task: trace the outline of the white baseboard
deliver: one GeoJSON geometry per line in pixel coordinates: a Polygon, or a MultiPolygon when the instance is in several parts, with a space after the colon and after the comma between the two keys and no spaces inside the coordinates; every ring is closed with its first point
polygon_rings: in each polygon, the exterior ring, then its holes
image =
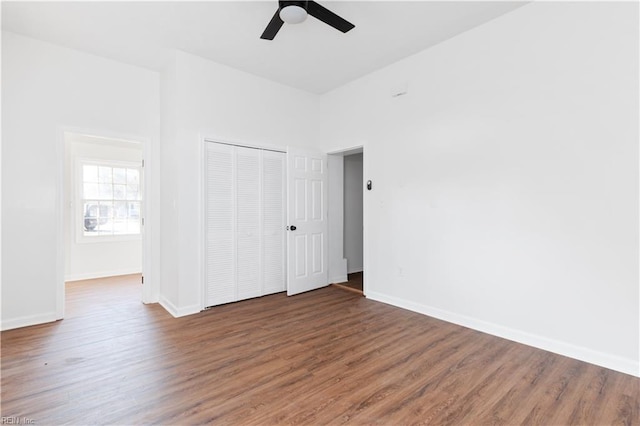
{"type": "Polygon", "coordinates": [[[349,274],[363,272],[363,267],[358,267],[360,268],[355,268],[352,270],[350,269],[346,272],[349,274]]]}
{"type": "Polygon", "coordinates": [[[640,363],[632,359],[624,358],[583,347],[514,329],[421,304],[375,292],[367,291],[367,298],[409,310],[442,320],[496,336],[527,345],[600,366],[638,377],[640,377],[640,363]]]}
{"type": "Polygon", "coordinates": [[[3,319],[2,323],[0,327],[2,331],[24,327],[36,325],[45,323],[54,322],[58,319],[55,312],[49,312],[49,313],[27,316],[4,320],[3,319]]]}
{"type": "Polygon", "coordinates": [[[347,275],[337,275],[339,276],[332,277],[329,281],[330,284],[333,284],[347,282],[348,280],[348,279],[347,275]]]}
{"type": "Polygon", "coordinates": [[[154,304],[159,303],[159,299],[156,294],[155,298],[153,295],[149,300],[143,300],[142,303],[145,304],[154,304]]]}
{"type": "Polygon", "coordinates": [[[113,276],[117,276],[135,274],[141,273],[143,271],[139,268],[127,268],[129,269],[124,269],[108,271],[73,274],[65,275],[65,282],[70,281],[75,281],[92,279],[109,277],[113,276]]]}
{"type": "Polygon", "coordinates": [[[177,307],[163,296],[161,296],[158,303],[174,317],[176,318],[190,315],[195,314],[201,312],[201,309],[199,305],[193,305],[179,308],[177,307]]]}

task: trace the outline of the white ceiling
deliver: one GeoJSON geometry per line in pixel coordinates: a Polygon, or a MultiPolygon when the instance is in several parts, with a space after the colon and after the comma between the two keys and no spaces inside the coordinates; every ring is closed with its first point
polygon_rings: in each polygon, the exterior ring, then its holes
{"type": "Polygon", "coordinates": [[[394,1],[318,1],[323,5],[356,25],[355,29],[344,34],[311,17],[299,25],[284,25],[273,42],[258,38],[276,10],[277,0],[269,1],[147,2],[2,2],[2,29],[131,64],[160,71],[169,59],[172,49],[182,50],[278,82],[314,93],[324,93],[362,76],[443,41],[521,6],[524,2],[394,1]]]}

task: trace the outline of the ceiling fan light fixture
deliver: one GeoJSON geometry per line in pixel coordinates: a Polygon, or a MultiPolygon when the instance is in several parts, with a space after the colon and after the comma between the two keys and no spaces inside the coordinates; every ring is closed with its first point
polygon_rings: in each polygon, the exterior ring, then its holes
{"type": "Polygon", "coordinates": [[[308,14],[322,22],[344,33],[351,30],[356,26],[337,15],[323,6],[312,0],[278,0],[278,7],[270,21],[260,37],[265,40],[273,40],[276,35],[285,23],[294,24],[300,23],[304,21],[308,14]]]}
{"type": "Polygon", "coordinates": [[[297,24],[303,22],[307,17],[307,11],[302,7],[295,5],[288,5],[280,10],[279,15],[282,20],[286,23],[291,24],[297,24]]]}

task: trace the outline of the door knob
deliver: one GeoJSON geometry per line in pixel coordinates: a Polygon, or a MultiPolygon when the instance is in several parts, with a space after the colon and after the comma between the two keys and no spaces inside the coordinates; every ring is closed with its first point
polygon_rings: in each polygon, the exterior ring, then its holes
{"type": "Polygon", "coordinates": [[[293,226],[290,226],[290,230],[293,231],[295,231],[297,229],[295,225],[291,225],[293,226]]]}

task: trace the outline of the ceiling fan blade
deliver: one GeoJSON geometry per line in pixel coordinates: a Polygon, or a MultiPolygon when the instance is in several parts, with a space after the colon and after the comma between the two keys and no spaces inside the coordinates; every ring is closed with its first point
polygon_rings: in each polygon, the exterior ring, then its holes
{"type": "Polygon", "coordinates": [[[284,23],[279,15],[280,9],[277,9],[274,15],[262,34],[260,38],[268,40],[273,40],[275,36],[278,32],[284,23]]]}
{"type": "Polygon", "coordinates": [[[347,21],[314,1],[308,1],[307,6],[307,10],[308,14],[333,27],[344,33],[345,33],[354,28],[355,25],[347,21]]]}

